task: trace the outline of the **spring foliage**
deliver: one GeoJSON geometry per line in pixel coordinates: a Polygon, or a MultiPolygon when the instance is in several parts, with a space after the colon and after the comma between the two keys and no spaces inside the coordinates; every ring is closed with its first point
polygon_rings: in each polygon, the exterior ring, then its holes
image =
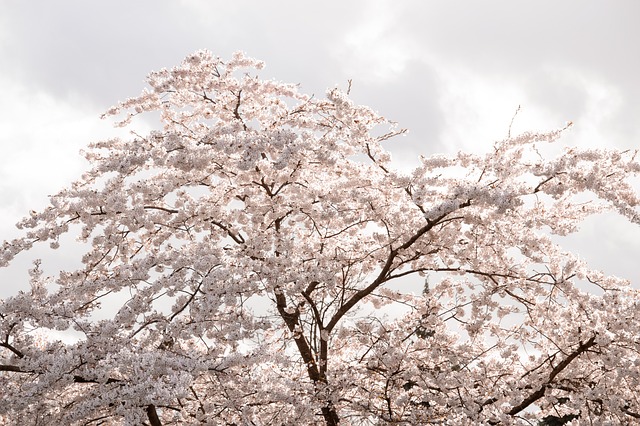
{"type": "Polygon", "coordinates": [[[595,271],[554,243],[551,234],[570,235],[587,216],[613,210],[639,225],[639,199],[630,181],[640,170],[635,152],[599,149],[547,149],[565,130],[523,134],[497,142],[489,153],[428,156],[411,172],[396,170],[383,143],[398,143],[401,131],[367,107],[355,105],[344,91],[332,88],[323,99],[299,93],[296,86],[256,77],[263,63],[236,53],[228,62],[200,50],[174,68],[149,74],[149,89],[109,110],[105,115],[122,117],[123,127],[138,114],[152,112],[160,116],[162,127],[147,134],[92,143],[85,154],[92,168],[68,188],[51,197],[51,206],[22,220],[23,237],[3,243],[0,263],[5,267],[14,256],[45,240],[56,248],[63,233],[77,234],[85,249],[81,268],[46,277],[37,263],[31,273],[31,289],[0,301],[0,421],[13,424],[214,424],[226,425],[520,424],[625,424],[640,419],[639,294],[627,282],[595,271]],[[423,292],[400,291],[401,283],[422,281],[430,279],[423,292]],[[47,336],[53,329],[72,337],[60,341],[47,336]]]}

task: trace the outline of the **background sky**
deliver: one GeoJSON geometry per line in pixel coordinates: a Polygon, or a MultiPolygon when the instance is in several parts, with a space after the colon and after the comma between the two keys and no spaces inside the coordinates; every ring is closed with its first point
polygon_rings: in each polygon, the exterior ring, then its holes
{"type": "MultiPolygon", "coordinates": [[[[582,147],[640,148],[640,24],[640,4],[637,0],[437,1],[426,0],[222,1],[190,0],[113,0],[100,2],[83,0],[0,0],[0,241],[20,235],[13,225],[30,210],[44,208],[49,196],[79,176],[86,165],[78,152],[89,142],[126,134],[98,116],[121,99],[139,94],[149,71],[176,65],[188,54],[203,47],[226,59],[237,49],[267,62],[262,76],[301,84],[301,90],[322,97],[326,89],[352,81],[352,96],[410,131],[392,150],[399,165],[409,169],[420,155],[463,150],[483,151],[506,135],[515,110],[521,107],[511,132],[552,130],[572,120],[575,125],[563,140],[582,147]]],[[[580,234],[562,243],[607,273],[627,277],[640,284],[637,258],[640,254],[640,230],[613,216],[600,216],[586,222],[580,234]]],[[[8,269],[0,270],[0,296],[12,294],[24,285],[29,260],[23,256],[8,269]]],[[[55,253],[35,251],[57,267],[66,267],[76,255],[70,250],[55,253]]]]}

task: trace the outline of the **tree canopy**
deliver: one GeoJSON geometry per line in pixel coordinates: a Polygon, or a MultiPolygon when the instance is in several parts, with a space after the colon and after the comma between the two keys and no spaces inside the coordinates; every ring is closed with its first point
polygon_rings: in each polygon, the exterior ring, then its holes
{"type": "Polygon", "coordinates": [[[80,268],[48,277],[37,262],[30,272],[30,288],[0,302],[0,420],[10,423],[87,425],[110,424],[331,425],[416,424],[487,425],[622,424],[640,420],[640,315],[638,291],[623,280],[602,274],[559,246],[551,236],[572,234],[586,217],[611,210],[640,225],[639,198],[631,180],[640,170],[635,151],[554,147],[565,129],[507,137],[484,154],[464,153],[421,157],[419,166],[409,171],[396,168],[385,145],[399,143],[403,131],[369,108],[354,104],[347,92],[333,88],[322,98],[301,94],[296,86],[257,77],[261,62],[237,53],[228,62],[200,50],[174,68],[150,73],[148,89],[110,109],[105,115],[122,117],[123,126],[142,113],[159,115],[162,127],[147,134],[92,143],[85,154],[92,167],[74,183],[51,198],[47,209],[32,213],[19,224],[24,236],[3,244],[0,264],[6,267],[16,255],[43,241],[57,249],[61,235],[76,234],[85,249],[80,268]],[[59,341],[49,336],[53,329],[71,337],[59,341]],[[409,281],[422,291],[405,291],[409,281]]]}

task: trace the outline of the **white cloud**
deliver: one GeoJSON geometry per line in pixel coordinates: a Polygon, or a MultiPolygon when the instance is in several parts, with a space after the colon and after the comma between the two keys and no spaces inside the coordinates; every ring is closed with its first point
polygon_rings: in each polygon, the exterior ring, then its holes
{"type": "Polygon", "coordinates": [[[526,89],[527,101],[547,120],[551,120],[555,117],[563,117],[568,121],[573,121],[576,125],[572,133],[572,141],[582,146],[612,146],[611,134],[624,106],[624,98],[621,92],[621,87],[606,79],[588,70],[575,67],[559,66],[547,66],[537,72],[533,73],[522,79],[522,87],[526,89]]]}
{"type": "Polygon", "coordinates": [[[387,1],[372,1],[361,11],[362,15],[344,35],[344,44],[336,51],[336,56],[342,63],[347,73],[365,82],[370,82],[374,81],[378,84],[394,80],[403,72],[408,61],[415,59],[417,51],[414,41],[396,32],[397,18],[397,9],[387,1]]]}
{"type": "Polygon", "coordinates": [[[467,69],[442,67],[438,70],[442,82],[440,104],[446,124],[444,126],[447,130],[443,135],[443,144],[449,151],[466,150],[477,152],[484,152],[492,146],[493,142],[505,138],[508,134],[511,121],[519,106],[524,108],[517,116],[511,133],[516,133],[523,128],[555,128],[544,121],[537,112],[523,105],[527,95],[516,83],[500,77],[480,74],[467,69]]]}
{"type": "Polygon", "coordinates": [[[3,201],[0,205],[0,228],[4,238],[13,233],[13,225],[30,210],[43,208],[48,203],[48,195],[54,194],[79,176],[88,166],[79,151],[90,142],[103,138],[115,136],[124,132],[113,128],[109,121],[100,120],[99,116],[102,111],[81,98],[61,99],[44,92],[31,89],[15,81],[0,78],[0,118],[0,144],[3,154],[0,164],[0,197],[3,201]]]}

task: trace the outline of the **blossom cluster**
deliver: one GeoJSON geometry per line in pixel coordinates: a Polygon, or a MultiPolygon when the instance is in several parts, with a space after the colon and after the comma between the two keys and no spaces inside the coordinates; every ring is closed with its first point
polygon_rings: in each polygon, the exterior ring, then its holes
{"type": "Polygon", "coordinates": [[[140,113],[159,112],[163,127],[145,135],[92,143],[85,153],[92,166],[79,180],[52,197],[49,207],[22,220],[23,237],[3,243],[0,264],[5,267],[18,254],[46,241],[57,249],[62,235],[73,232],[86,244],[81,268],[48,277],[34,266],[30,289],[0,302],[0,420],[8,423],[93,424],[422,424],[553,424],[575,420],[583,424],[627,424],[640,419],[639,292],[622,279],[603,275],[557,245],[549,235],[570,235],[587,216],[609,211],[640,224],[640,200],[631,180],[640,170],[635,151],[567,149],[555,157],[542,158],[537,147],[556,143],[566,129],[543,133],[526,133],[497,142],[489,153],[425,157],[414,171],[397,170],[383,143],[404,132],[366,107],[354,104],[347,93],[334,87],[322,99],[299,93],[296,86],[253,76],[264,64],[237,52],[228,62],[200,50],[176,67],[149,74],[149,90],[110,109],[104,116],[124,116],[119,125],[126,125],[140,113]],[[420,281],[430,278],[422,293],[401,291],[400,283],[420,281]],[[48,336],[53,330],[75,336],[62,342],[48,336]]]}

